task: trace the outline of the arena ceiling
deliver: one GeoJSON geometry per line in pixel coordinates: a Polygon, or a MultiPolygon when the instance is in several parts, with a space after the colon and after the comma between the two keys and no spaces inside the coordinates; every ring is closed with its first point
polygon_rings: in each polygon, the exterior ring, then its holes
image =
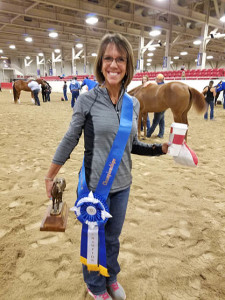
{"type": "MultiPolygon", "coordinates": [[[[46,61],[51,60],[51,54],[54,49],[61,49],[65,61],[72,61],[72,48],[78,43],[85,44],[87,61],[94,60],[92,53],[96,52],[100,40],[105,33],[118,32],[126,36],[132,45],[135,57],[137,60],[139,43],[141,35],[145,38],[145,44],[159,44],[152,58],[152,65],[161,64],[165,53],[166,32],[170,31],[171,58],[179,56],[181,51],[187,51],[188,55],[182,57],[182,62],[186,63],[195,60],[199,51],[199,46],[193,45],[193,40],[202,39],[204,27],[208,18],[208,40],[206,48],[207,55],[212,55],[215,63],[225,59],[224,23],[219,20],[225,12],[225,0],[207,0],[203,1],[179,0],[132,0],[128,1],[120,0],[35,0],[0,0],[0,47],[3,51],[2,55],[11,58],[17,56],[23,59],[27,56],[33,58],[41,52],[45,55],[46,61]],[[95,13],[100,21],[95,25],[88,25],[85,21],[87,15],[95,13]],[[161,29],[161,34],[155,38],[150,37],[149,32],[157,26],[161,29]],[[59,35],[54,39],[47,35],[52,31],[56,31],[59,35]],[[31,43],[25,42],[25,36],[34,39],[31,43]],[[13,50],[9,48],[12,43],[17,47],[13,50]],[[207,16],[207,2],[209,7],[207,16]]],[[[78,59],[82,60],[84,54],[83,50],[78,59]]],[[[144,53],[145,64],[148,51],[144,53]]]]}

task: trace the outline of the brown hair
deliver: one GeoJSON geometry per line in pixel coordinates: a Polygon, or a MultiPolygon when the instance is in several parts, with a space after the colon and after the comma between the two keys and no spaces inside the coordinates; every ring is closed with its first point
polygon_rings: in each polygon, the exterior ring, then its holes
{"type": "Polygon", "coordinates": [[[143,83],[143,78],[146,78],[148,82],[149,79],[148,75],[144,75],[142,78],[142,85],[143,83]]]}
{"type": "Polygon", "coordinates": [[[103,76],[102,69],[102,59],[107,47],[110,43],[115,44],[116,47],[119,52],[125,52],[127,57],[126,73],[123,79],[123,83],[125,88],[128,86],[131,81],[133,77],[134,71],[134,62],[133,51],[131,46],[129,42],[125,37],[120,34],[116,33],[117,34],[106,34],[102,39],[99,48],[94,67],[94,73],[96,77],[96,80],[101,84],[105,81],[104,74],[103,76]]]}

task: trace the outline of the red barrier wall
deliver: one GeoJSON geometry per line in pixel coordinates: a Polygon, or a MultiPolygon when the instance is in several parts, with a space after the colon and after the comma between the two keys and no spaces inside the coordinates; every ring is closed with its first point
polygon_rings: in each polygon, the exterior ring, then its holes
{"type": "Polygon", "coordinates": [[[12,83],[3,82],[2,84],[1,82],[1,88],[4,89],[12,89],[12,83]]]}

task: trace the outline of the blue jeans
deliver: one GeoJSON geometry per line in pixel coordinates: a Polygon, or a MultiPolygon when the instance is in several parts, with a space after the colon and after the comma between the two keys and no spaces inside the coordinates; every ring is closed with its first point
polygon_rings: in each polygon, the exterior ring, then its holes
{"type": "MultiPolygon", "coordinates": [[[[147,127],[147,130],[151,129],[150,128],[150,122],[149,115],[147,115],[147,125],[146,123],[147,127]]],[[[143,129],[143,121],[141,121],[141,132],[143,129]]]]}
{"type": "Polygon", "coordinates": [[[204,115],[204,119],[208,119],[208,109],[210,105],[210,119],[212,120],[214,117],[214,101],[215,100],[211,101],[208,103],[207,104],[207,110],[205,114],[204,115]]]}
{"type": "Polygon", "coordinates": [[[223,93],[223,109],[225,109],[225,90],[223,93]]]}
{"type": "Polygon", "coordinates": [[[67,94],[67,90],[63,90],[64,97],[65,101],[68,101],[67,94]]]}
{"type": "Polygon", "coordinates": [[[75,103],[75,99],[77,99],[79,95],[79,90],[77,91],[72,91],[71,108],[72,107],[73,108],[75,103]]]}
{"type": "Polygon", "coordinates": [[[84,280],[87,285],[88,289],[90,289],[93,294],[97,295],[106,292],[106,286],[110,285],[117,281],[117,275],[120,271],[120,267],[117,258],[118,258],[120,245],[119,241],[119,237],[122,230],[123,225],[125,218],[130,189],[130,188],[114,193],[110,193],[107,199],[107,204],[109,208],[110,214],[114,217],[109,218],[105,226],[105,233],[106,251],[108,274],[109,272],[110,277],[105,277],[94,271],[89,272],[86,266],[83,265],[83,272],[84,280]]]}
{"type": "Polygon", "coordinates": [[[32,91],[34,96],[35,101],[35,105],[36,105],[40,106],[40,102],[38,96],[39,90],[34,90],[32,91]]]}
{"type": "Polygon", "coordinates": [[[151,137],[151,136],[155,129],[158,124],[159,126],[159,132],[158,136],[162,138],[164,134],[165,125],[164,116],[165,112],[164,111],[159,113],[154,113],[154,117],[153,120],[152,125],[148,131],[147,132],[147,137],[151,137]]]}

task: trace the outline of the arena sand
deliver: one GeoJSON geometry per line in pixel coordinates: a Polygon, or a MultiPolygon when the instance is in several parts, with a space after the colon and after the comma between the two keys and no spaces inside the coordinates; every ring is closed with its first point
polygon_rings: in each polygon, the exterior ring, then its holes
{"type": "MultiPolygon", "coordinates": [[[[121,238],[121,248],[119,258],[122,270],[118,278],[126,291],[128,300],[225,300],[225,203],[224,199],[225,133],[225,112],[220,105],[215,108],[215,121],[203,121],[203,115],[199,115],[192,109],[189,113],[189,122],[188,145],[198,154],[199,162],[198,168],[190,168],[177,165],[170,156],[154,157],[133,156],[133,181],[127,214],[121,238]]],[[[3,91],[0,95],[0,118],[1,122],[0,141],[0,190],[1,206],[0,229],[0,300],[42,300],[46,299],[51,300],[85,300],[92,299],[87,294],[82,275],[82,270],[79,258],[81,225],[76,219],[73,213],[69,213],[67,228],[65,233],[41,232],[39,228],[47,208],[50,203],[45,194],[44,178],[56,148],[68,127],[72,113],[70,102],[60,102],[61,94],[52,94],[50,103],[41,103],[40,107],[35,106],[30,102],[30,93],[22,92],[21,105],[12,104],[12,94],[8,91],[3,91]]],[[[78,179],[77,174],[82,162],[83,154],[83,137],[72,155],[71,158],[61,170],[59,176],[66,178],[67,186],[63,196],[69,207],[74,205],[76,187],[78,179]]],[[[165,113],[166,127],[164,141],[168,140],[172,116],[170,110],[165,113]]],[[[153,137],[145,142],[162,142],[153,137]]],[[[154,114],[150,114],[151,121],[154,114]]]]}

